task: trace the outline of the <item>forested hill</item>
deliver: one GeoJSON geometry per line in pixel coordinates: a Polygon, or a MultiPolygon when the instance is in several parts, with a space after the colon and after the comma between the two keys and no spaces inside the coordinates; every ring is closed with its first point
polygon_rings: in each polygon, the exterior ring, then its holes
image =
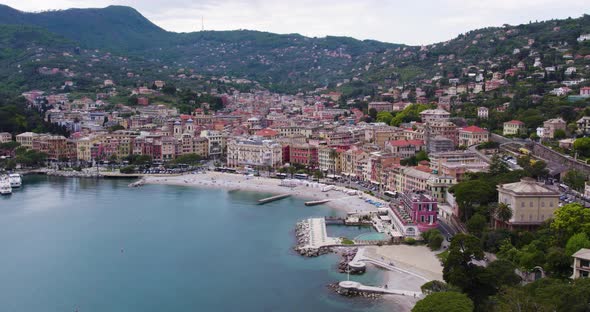
{"type": "MultiPolygon", "coordinates": [[[[310,38],[296,34],[282,35],[264,32],[243,30],[231,31],[209,31],[186,33],[168,32],[148,20],[133,8],[121,6],[111,6],[99,9],[73,9],[35,13],[22,12],[0,4],[0,25],[26,25],[38,28],[73,42],[82,49],[92,49],[109,52],[119,56],[143,59],[142,66],[165,66],[182,70],[190,70],[202,75],[227,75],[253,80],[276,91],[294,92],[328,86],[333,89],[351,86],[363,95],[368,89],[412,84],[418,81],[439,76],[446,78],[465,78],[471,66],[479,69],[493,67],[508,68],[523,60],[528,62],[539,56],[544,65],[558,64],[565,52],[588,54],[588,44],[575,39],[582,34],[590,32],[590,16],[586,15],[579,18],[538,22],[514,26],[492,27],[467,32],[449,41],[420,47],[341,37],[310,38]]],[[[20,48],[26,44],[26,38],[14,37],[19,39],[1,47],[5,56],[14,56],[20,48]]],[[[57,48],[55,41],[40,43],[49,48],[57,48]]]]}
{"type": "Polygon", "coordinates": [[[115,53],[143,58],[157,62],[193,69],[200,73],[227,74],[259,81],[266,84],[287,85],[310,87],[325,85],[335,79],[347,77],[354,68],[376,54],[399,47],[399,45],[368,40],[362,41],[345,37],[310,38],[295,34],[282,35],[263,32],[242,30],[234,31],[211,31],[188,33],[180,33],[168,32],[158,27],[132,8],[119,6],[111,6],[101,9],[73,9],[35,13],[22,12],[0,4],[0,23],[7,25],[29,25],[43,28],[51,32],[76,42],[81,48],[107,50],[115,53]]]}

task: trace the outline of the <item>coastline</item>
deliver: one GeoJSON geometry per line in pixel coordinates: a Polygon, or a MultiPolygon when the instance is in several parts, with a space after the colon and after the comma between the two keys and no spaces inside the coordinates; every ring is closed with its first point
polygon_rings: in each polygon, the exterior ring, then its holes
{"type": "MultiPolygon", "coordinates": [[[[367,198],[377,201],[382,201],[368,194],[363,194],[361,199],[358,195],[347,195],[344,188],[322,192],[321,187],[312,187],[312,182],[306,183],[293,187],[280,186],[281,180],[261,177],[252,177],[227,173],[213,172],[164,177],[152,176],[147,176],[140,180],[147,184],[158,184],[218,189],[247,191],[277,195],[282,194],[287,194],[306,200],[313,200],[332,199],[324,205],[345,213],[373,211],[378,209],[363,199],[367,198]]],[[[400,271],[381,269],[371,264],[372,269],[379,270],[384,284],[393,289],[401,289],[420,292],[420,288],[427,280],[442,279],[442,267],[434,252],[423,246],[392,245],[377,247],[359,247],[365,250],[365,254],[375,259],[383,259],[394,264],[400,271]]],[[[392,306],[403,311],[411,311],[412,307],[422,298],[393,295],[385,295],[381,297],[392,306]]]]}
{"type": "Polygon", "coordinates": [[[368,194],[363,194],[361,199],[358,195],[349,195],[337,190],[345,188],[339,188],[325,192],[324,193],[317,183],[310,182],[292,187],[282,186],[280,184],[282,180],[262,177],[254,177],[229,173],[213,172],[207,172],[203,173],[161,177],[157,176],[146,176],[141,180],[146,184],[159,184],[217,189],[224,189],[229,191],[236,190],[263,193],[276,195],[283,194],[288,194],[301,199],[308,200],[331,200],[324,204],[332,208],[346,213],[359,212],[376,211],[378,208],[363,200],[366,198],[382,202],[382,200],[368,194]]]}

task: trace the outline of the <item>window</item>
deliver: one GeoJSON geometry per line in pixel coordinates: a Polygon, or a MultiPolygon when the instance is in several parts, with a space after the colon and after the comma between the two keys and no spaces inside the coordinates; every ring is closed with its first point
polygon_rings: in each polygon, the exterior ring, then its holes
{"type": "Polygon", "coordinates": [[[541,201],[541,207],[545,207],[545,202],[543,201],[541,201]]]}
{"type": "Polygon", "coordinates": [[[533,202],[531,202],[533,201],[529,202],[529,207],[533,207],[533,202]]]}
{"type": "Polygon", "coordinates": [[[552,200],[549,204],[550,207],[553,207],[553,202],[552,200]]]}
{"type": "Polygon", "coordinates": [[[521,202],[521,207],[524,208],[525,207],[525,203],[523,202],[521,202]]]}
{"type": "Polygon", "coordinates": [[[590,261],[588,260],[580,260],[580,266],[583,267],[590,267],[590,261]]]}

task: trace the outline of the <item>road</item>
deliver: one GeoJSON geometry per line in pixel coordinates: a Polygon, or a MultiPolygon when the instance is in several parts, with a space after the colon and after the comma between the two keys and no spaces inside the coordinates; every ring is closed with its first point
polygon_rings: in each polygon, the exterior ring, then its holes
{"type": "Polygon", "coordinates": [[[445,238],[449,238],[455,235],[457,231],[443,221],[439,219],[438,222],[438,228],[445,237],[445,238]]]}

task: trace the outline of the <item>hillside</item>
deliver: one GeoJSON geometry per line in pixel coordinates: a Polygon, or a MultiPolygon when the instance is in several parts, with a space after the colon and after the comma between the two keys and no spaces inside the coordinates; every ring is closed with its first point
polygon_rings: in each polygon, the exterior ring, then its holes
{"type": "MultiPolygon", "coordinates": [[[[486,28],[467,32],[449,41],[420,47],[341,37],[310,38],[295,34],[282,35],[248,30],[181,33],[167,32],[151,22],[133,8],[120,6],[111,6],[100,9],[73,9],[35,13],[25,13],[0,4],[0,23],[7,25],[27,25],[40,28],[73,42],[84,50],[99,49],[101,53],[110,52],[136,62],[137,68],[126,63],[128,71],[135,71],[166,67],[168,72],[189,71],[194,74],[209,76],[231,76],[253,80],[273,90],[290,93],[324,87],[341,90],[347,98],[376,94],[376,90],[398,86],[417,86],[424,81],[434,81],[444,86],[450,78],[459,79],[459,83],[467,83],[473,80],[472,74],[490,74],[494,71],[503,71],[521,62],[527,64],[527,70],[521,74],[534,74],[533,65],[538,57],[544,66],[561,65],[564,53],[590,55],[589,43],[579,43],[575,39],[583,33],[590,33],[590,16],[586,15],[576,19],[556,20],[512,26],[486,28]]],[[[17,50],[28,44],[25,36],[13,36],[13,40],[2,47],[4,51],[17,50]]],[[[54,42],[37,42],[51,49],[56,47],[54,42]]],[[[47,58],[47,65],[62,58],[47,58]]],[[[561,78],[554,75],[546,78],[561,78]]],[[[12,52],[7,58],[15,57],[12,52]]],[[[103,63],[112,62],[106,58],[103,63]]],[[[115,62],[113,69],[120,65],[115,62]]]]}
{"type": "Polygon", "coordinates": [[[4,5],[0,5],[0,21],[4,24],[22,24],[38,26],[77,42],[83,47],[90,48],[98,48],[119,51],[125,51],[146,48],[154,44],[168,44],[168,33],[149,21],[138,12],[130,7],[118,6],[111,6],[101,9],[71,9],[60,11],[49,11],[37,13],[22,12],[4,5]]]}
{"type": "Polygon", "coordinates": [[[399,45],[366,40],[362,41],[344,37],[308,38],[297,34],[283,35],[254,31],[212,31],[188,33],[179,33],[167,32],[152,23],[135,10],[129,7],[111,6],[101,9],[73,9],[36,13],[25,13],[0,4],[0,23],[37,26],[79,43],[82,48],[107,50],[159,62],[183,66],[207,74],[221,75],[226,74],[235,75],[262,82],[268,85],[283,88],[287,86],[293,91],[300,87],[306,88],[322,86],[337,78],[346,77],[353,67],[364,62],[374,54],[399,47],[399,45]]]}

